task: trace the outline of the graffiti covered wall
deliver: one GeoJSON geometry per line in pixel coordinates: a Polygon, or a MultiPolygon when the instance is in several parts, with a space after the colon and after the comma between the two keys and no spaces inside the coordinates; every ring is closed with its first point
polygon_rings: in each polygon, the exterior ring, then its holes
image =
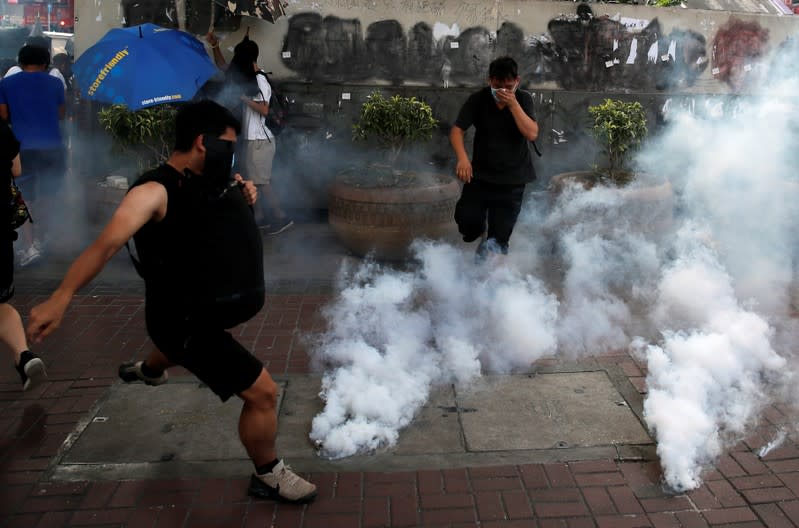
{"type": "MultiPolygon", "coordinates": [[[[331,83],[422,84],[441,87],[478,85],[484,82],[488,64],[495,57],[508,54],[518,59],[527,88],[632,92],[670,91],[704,93],[724,93],[743,88],[757,58],[799,30],[799,18],[788,16],[735,14],[724,12],[603,4],[509,0],[332,0],[313,1],[293,0],[287,6],[288,15],[274,24],[245,18],[252,35],[267,52],[262,61],[278,78],[331,83]]],[[[229,37],[236,42],[243,33],[244,27],[229,37]]]]}
{"type": "MultiPolygon", "coordinates": [[[[509,53],[518,60],[527,88],[628,92],[675,91],[683,93],[721,93],[743,90],[757,58],[777,47],[799,29],[798,17],[623,5],[524,0],[288,0],[285,15],[274,23],[242,16],[241,27],[224,41],[227,54],[246,31],[262,46],[261,66],[274,72],[276,78],[329,83],[416,84],[443,87],[483,84],[490,59],[509,53]]],[[[195,8],[206,3],[169,0],[151,0],[132,3],[77,0],[76,47],[78,53],[100,37],[110,27],[148,22],[178,24],[195,33],[204,34],[211,20],[195,8]]]]}

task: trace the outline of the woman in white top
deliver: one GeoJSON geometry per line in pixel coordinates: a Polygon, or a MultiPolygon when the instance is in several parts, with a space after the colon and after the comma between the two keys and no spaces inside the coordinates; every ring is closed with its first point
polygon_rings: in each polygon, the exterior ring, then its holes
{"type": "Polygon", "coordinates": [[[235,87],[241,106],[242,142],[245,146],[238,152],[242,158],[240,166],[244,171],[244,176],[255,184],[261,199],[255,203],[266,203],[269,209],[268,213],[262,210],[256,212],[256,218],[267,234],[279,234],[294,224],[282,208],[272,187],[272,170],[276,147],[276,139],[265,123],[265,118],[269,111],[269,103],[272,91],[265,74],[258,68],[257,61],[259,50],[257,44],[246,36],[234,49],[234,55],[229,65],[226,65],[219,49],[218,39],[210,32],[207,39],[214,50],[214,54],[217,64],[226,70],[226,83],[230,87],[235,87]],[[266,221],[267,214],[271,216],[271,222],[266,221]]]}

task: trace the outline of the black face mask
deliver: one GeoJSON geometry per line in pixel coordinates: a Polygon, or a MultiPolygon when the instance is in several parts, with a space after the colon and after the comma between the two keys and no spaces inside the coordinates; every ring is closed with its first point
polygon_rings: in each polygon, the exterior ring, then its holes
{"type": "Polygon", "coordinates": [[[203,171],[203,175],[211,182],[215,185],[222,187],[226,185],[231,179],[235,145],[234,141],[223,140],[208,134],[203,135],[203,144],[206,149],[205,161],[203,171]]]}

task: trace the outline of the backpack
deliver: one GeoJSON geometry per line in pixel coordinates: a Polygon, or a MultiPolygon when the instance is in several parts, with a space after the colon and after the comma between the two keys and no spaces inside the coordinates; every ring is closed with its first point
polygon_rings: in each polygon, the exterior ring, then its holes
{"type": "Polygon", "coordinates": [[[158,224],[146,224],[133,237],[136,253],[132,251],[130,242],[125,244],[137,273],[145,280],[150,297],[160,300],[165,295],[172,297],[170,310],[186,310],[181,315],[190,315],[193,321],[229,329],[252,318],[264,306],[265,292],[261,235],[254,223],[251,211],[237,185],[224,187],[220,193],[217,185],[209,185],[201,179],[186,177],[163,165],[142,175],[130,188],[152,181],[162,184],[167,190],[169,208],[167,217],[158,224]]]}
{"type": "Polygon", "coordinates": [[[267,72],[259,70],[257,74],[263,75],[269,84],[272,90],[271,96],[268,102],[269,106],[269,111],[265,119],[265,124],[276,137],[286,128],[290,104],[288,99],[269,77],[267,72]]]}

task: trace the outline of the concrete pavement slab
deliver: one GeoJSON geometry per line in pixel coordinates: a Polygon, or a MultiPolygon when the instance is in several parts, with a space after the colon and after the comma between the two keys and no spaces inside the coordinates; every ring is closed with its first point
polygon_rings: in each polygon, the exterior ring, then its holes
{"type": "Polygon", "coordinates": [[[458,403],[463,408],[474,409],[475,412],[464,412],[461,417],[468,451],[495,451],[541,449],[628,444],[651,444],[652,440],[604,370],[590,372],[578,372],[515,376],[493,376],[480,378],[467,388],[458,392],[458,403]]]}
{"type": "MultiPolygon", "coordinates": [[[[609,458],[652,459],[654,446],[635,413],[604,370],[595,370],[592,362],[586,371],[577,370],[578,364],[569,364],[566,372],[509,376],[485,376],[462,388],[447,384],[433,388],[429,400],[411,424],[400,432],[398,444],[336,461],[320,457],[309,436],[314,418],[323,408],[320,377],[312,375],[275,376],[281,390],[277,452],[303,471],[419,470],[431,467],[482,466],[501,463],[609,458]]],[[[167,478],[194,476],[234,477],[252,471],[236,434],[241,403],[237,398],[222,404],[214,394],[191,377],[180,377],[160,387],[116,383],[110,387],[107,395],[77,427],[52,472],[54,479],[167,478]]]]}

